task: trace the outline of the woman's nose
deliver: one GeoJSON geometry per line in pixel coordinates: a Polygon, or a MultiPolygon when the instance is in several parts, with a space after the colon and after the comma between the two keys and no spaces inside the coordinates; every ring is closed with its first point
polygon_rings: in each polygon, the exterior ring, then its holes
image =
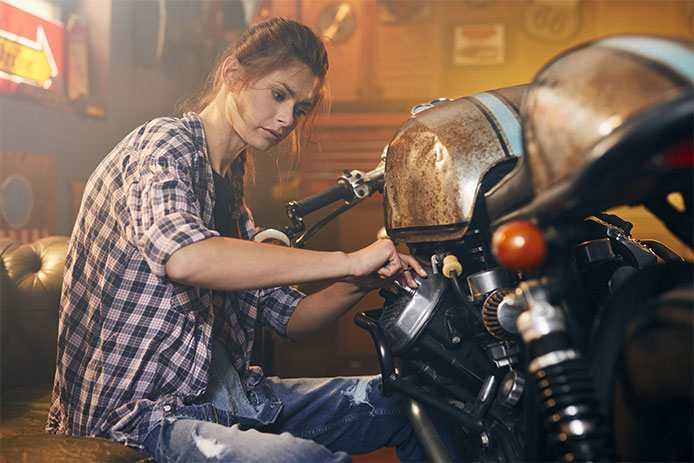
{"type": "Polygon", "coordinates": [[[278,113],[277,118],[278,122],[282,124],[283,127],[291,126],[293,123],[293,114],[294,110],[292,105],[283,105],[278,113]]]}

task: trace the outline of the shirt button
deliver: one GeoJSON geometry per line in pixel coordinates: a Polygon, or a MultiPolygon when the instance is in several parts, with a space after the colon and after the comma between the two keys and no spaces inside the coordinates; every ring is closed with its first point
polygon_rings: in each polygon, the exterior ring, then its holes
{"type": "Polygon", "coordinates": [[[163,408],[164,411],[166,412],[170,412],[171,410],[171,406],[169,405],[165,405],[163,408]]]}

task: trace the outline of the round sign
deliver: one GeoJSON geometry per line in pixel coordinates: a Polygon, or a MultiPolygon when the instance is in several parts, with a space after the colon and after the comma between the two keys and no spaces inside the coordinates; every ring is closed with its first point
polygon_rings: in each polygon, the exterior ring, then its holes
{"type": "Polygon", "coordinates": [[[32,216],[33,206],[33,196],[31,186],[26,178],[20,175],[15,174],[9,176],[0,187],[0,213],[5,222],[12,228],[20,228],[26,224],[32,216]]]}
{"type": "Polygon", "coordinates": [[[354,35],[357,25],[357,19],[354,7],[349,2],[339,2],[326,5],[320,12],[317,19],[317,27],[324,36],[335,43],[342,43],[347,41],[354,35]]]}
{"type": "Polygon", "coordinates": [[[568,0],[560,2],[547,0],[533,0],[526,5],[523,17],[523,26],[525,30],[530,36],[541,40],[558,42],[567,40],[575,35],[579,29],[579,7],[578,0],[568,0]]]}

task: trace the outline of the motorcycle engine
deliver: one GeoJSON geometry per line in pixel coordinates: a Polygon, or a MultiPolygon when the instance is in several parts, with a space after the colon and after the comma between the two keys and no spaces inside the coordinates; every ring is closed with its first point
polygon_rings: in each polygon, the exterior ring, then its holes
{"type": "MultiPolygon", "coordinates": [[[[483,316],[483,307],[502,306],[497,300],[509,291],[499,286],[507,279],[499,278],[493,283],[495,277],[489,275],[489,271],[481,272],[489,285],[484,294],[478,293],[476,301],[461,303],[460,298],[452,288],[451,281],[440,273],[434,273],[431,268],[427,268],[428,277],[413,276],[419,287],[415,290],[402,288],[397,294],[381,291],[385,301],[379,322],[393,355],[402,358],[401,365],[411,369],[407,374],[419,374],[457,400],[464,403],[474,401],[488,376],[503,376],[506,367],[519,361],[520,348],[512,331],[507,331],[501,326],[500,319],[490,315],[483,316]],[[491,319],[496,321],[498,332],[504,334],[497,337],[491,329],[487,327],[491,319]]],[[[476,274],[467,280],[471,291],[480,283],[475,281],[476,274]]],[[[502,272],[491,272],[499,276],[502,272]]],[[[505,312],[508,319],[508,307],[505,312]]]]}

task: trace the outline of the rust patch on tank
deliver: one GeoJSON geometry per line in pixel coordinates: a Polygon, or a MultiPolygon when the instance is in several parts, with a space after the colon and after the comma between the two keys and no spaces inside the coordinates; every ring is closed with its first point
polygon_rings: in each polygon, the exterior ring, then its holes
{"type": "MultiPolygon", "coordinates": [[[[475,105],[463,98],[422,112],[405,122],[389,145],[386,163],[386,224],[390,235],[413,241],[428,241],[457,238],[465,232],[473,213],[474,204],[481,179],[488,169],[506,157],[498,137],[485,117],[475,105]],[[446,232],[437,233],[432,230],[446,226],[446,232]],[[428,230],[420,233],[415,232],[409,233],[407,229],[428,230]]],[[[521,91],[512,94],[516,104],[520,104],[521,91]]]]}

